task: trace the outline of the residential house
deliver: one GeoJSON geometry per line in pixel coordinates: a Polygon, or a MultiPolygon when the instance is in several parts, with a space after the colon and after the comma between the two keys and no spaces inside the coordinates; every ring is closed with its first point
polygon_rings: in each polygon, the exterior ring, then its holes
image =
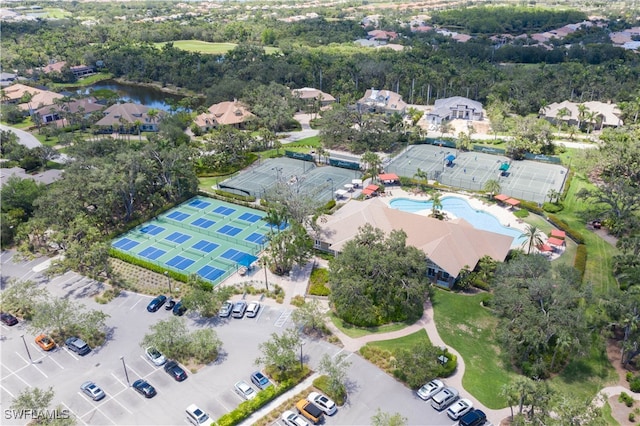
{"type": "Polygon", "coordinates": [[[242,103],[234,99],[234,101],[227,101],[212,105],[208,108],[208,112],[198,115],[195,120],[196,125],[205,132],[222,125],[228,125],[243,129],[247,122],[255,117],[242,103]]]}
{"type": "Polygon", "coordinates": [[[37,109],[53,105],[56,99],[61,99],[65,96],[61,94],[53,92],[43,89],[24,85],[19,83],[2,88],[2,103],[17,104],[19,109],[25,113],[25,115],[34,113],[37,109]]]}
{"type": "MultiPolygon", "coordinates": [[[[71,115],[80,114],[83,118],[87,118],[92,113],[100,111],[104,108],[104,105],[97,103],[97,99],[93,97],[87,97],[89,98],[75,99],[63,104],[56,104],[38,109],[34,113],[39,117],[40,123],[46,124],[55,122],[62,119],[71,115]]],[[[64,123],[59,124],[64,125],[64,123]]]]}
{"type": "Polygon", "coordinates": [[[484,111],[481,103],[461,96],[455,96],[453,97],[436,100],[433,108],[426,116],[426,121],[431,124],[436,125],[440,125],[443,121],[447,121],[457,119],[481,121],[484,117],[484,111]]]}
{"type": "Polygon", "coordinates": [[[150,116],[148,112],[152,109],[141,104],[129,103],[119,103],[111,106],[104,111],[105,116],[94,124],[100,128],[100,133],[111,133],[115,132],[124,133],[136,133],[139,131],[154,132],[158,131],[158,124],[161,112],[156,116],[150,116]],[[140,129],[137,128],[135,122],[140,122],[140,129]]]}
{"type": "Polygon", "coordinates": [[[3,87],[8,86],[14,83],[17,77],[18,76],[14,73],[0,72],[0,86],[3,87]]]}
{"type": "Polygon", "coordinates": [[[403,230],[407,236],[407,245],[415,247],[423,251],[425,256],[427,275],[431,280],[441,286],[452,287],[465,268],[474,269],[482,256],[488,256],[497,261],[504,261],[511,248],[513,237],[476,229],[469,223],[462,219],[443,221],[433,218],[390,208],[379,197],[363,201],[351,200],[332,215],[322,215],[318,221],[319,229],[315,241],[315,248],[335,254],[339,253],[347,242],[356,236],[359,228],[367,223],[387,234],[394,230],[403,230]]]}
{"type": "Polygon", "coordinates": [[[384,113],[390,115],[396,112],[404,116],[407,108],[407,104],[402,99],[401,95],[388,90],[379,90],[372,88],[367,90],[362,98],[356,102],[356,107],[359,112],[363,112],[384,113]]]}
{"type": "Polygon", "coordinates": [[[13,167],[9,168],[0,168],[0,188],[12,177],[17,177],[21,179],[30,179],[43,184],[47,185],[61,178],[63,170],[53,169],[34,174],[27,174],[24,169],[19,167],[13,167]]]}
{"type": "Polygon", "coordinates": [[[597,127],[617,127],[623,125],[623,120],[620,118],[621,112],[616,103],[605,103],[597,101],[590,101],[581,103],[577,103],[568,101],[564,101],[559,103],[553,103],[540,110],[540,115],[549,121],[557,124],[561,121],[569,125],[576,125],[587,122],[592,123],[597,127]],[[580,105],[584,105],[584,113],[582,118],[580,114],[580,105]],[[590,113],[594,113],[593,117],[590,113]]]}
{"type": "Polygon", "coordinates": [[[74,66],[70,67],[70,71],[73,73],[76,78],[81,78],[90,75],[94,74],[96,71],[95,67],[91,66],[83,65],[77,65],[79,66],[74,66]]]}
{"type": "Polygon", "coordinates": [[[399,35],[397,33],[392,31],[376,30],[372,30],[367,33],[367,37],[368,39],[372,39],[381,42],[388,42],[388,41],[396,39],[399,35]]]}
{"type": "Polygon", "coordinates": [[[320,107],[325,107],[332,103],[333,103],[337,100],[333,96],[318,89],[306,87],[298,89],[294,89],[291,91],[294,98],[299,98],[306,106],[317,104],[315,103],[320,102],[320,107]]]}

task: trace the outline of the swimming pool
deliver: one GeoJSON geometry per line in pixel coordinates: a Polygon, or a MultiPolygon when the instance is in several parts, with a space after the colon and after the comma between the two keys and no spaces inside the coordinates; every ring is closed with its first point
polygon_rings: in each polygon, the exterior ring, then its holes
{"type": "MultiPolygon", "coordinates": [[[[488,231],[510,236],[514,238],[513,246],[519,246],[524,242],[526,238],[522,236],[522,231],[502,225],[496,217],[489,213],[481,210],[475,210],[464,198],[450,196],[441,198],[442,210],[446,211],[457,217],[462,218],[469,222],[474,228],[488,231]]],[[[413,213],[432,208],[432,201],[423,201],[404,198],[397,198],[390,201],[390,207],[399,210],[413,213]]]]}

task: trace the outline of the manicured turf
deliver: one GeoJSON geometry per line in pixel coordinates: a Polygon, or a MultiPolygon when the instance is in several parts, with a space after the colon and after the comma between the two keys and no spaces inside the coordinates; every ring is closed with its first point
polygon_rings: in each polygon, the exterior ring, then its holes
{"type": "Polygon", "coordinates": [[[423,329],[405,336],[395,339],[371,342],[367,345],[375,346],[393,353],[402,349],[409,349],[419,343],[425,343],[432,344],[425,330],[423,329]]]}
{"type": "MultiPolygon", "coordinates": [[[[238,45],[234,43],[214,43],[195,40],[178,40],[172,42],[175,48],[193,52],[198,52],[206,54],[223,54],[235,48],[238,45]]],[[[264,47],[265,53],[270,54],[281,51],[280,49],[272,47],[264,47]]],[[[155,47],[162,48],[166,43],[164,42],[162,43],[155,43],[155,47]]]]}
{"type": "Polygon", "coordinates": [[[350,337],[354,338],[358,338],[367,335],[371,334],[375,334],[386,333],[403,329],[403,328],[407,327],[407,324],[401,323],[397,323],[385,325],[378,327],[363,328],[347,325],[339,318],[332,313],[329,316],[334,325],[338,328],[345,334],[350,337]]]}

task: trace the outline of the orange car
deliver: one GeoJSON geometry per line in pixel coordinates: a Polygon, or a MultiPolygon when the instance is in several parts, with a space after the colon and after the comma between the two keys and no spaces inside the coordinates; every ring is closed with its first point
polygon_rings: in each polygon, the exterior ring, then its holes
{"type": "Polygon", "coordinates": [[[55,342],[48,336],[44,334],[41,334],[35,338],[35,341],[44,351],[48,351],[52,349],[56,346],[55,342]]]}

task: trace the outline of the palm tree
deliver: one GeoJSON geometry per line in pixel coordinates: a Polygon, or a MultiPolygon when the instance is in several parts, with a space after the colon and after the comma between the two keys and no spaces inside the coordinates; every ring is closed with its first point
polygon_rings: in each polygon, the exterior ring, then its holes
{"type": "Polygon", "coordinates": [[[156,122],[159,115],[159,111],[156,109],[152,109],[154,108],[147,110],[147,115],[149,119],[152,123],[154,123],[156,122]]]}
{"type": "Polygon", "coordinates": [[[554,189],[550,189],[547,194],[548,197],[550,202],[553,203],[554,201],[554,199],[556,203],[559,199],[561,195],[562,194],[558,191],[554,189]]]}
{"type": "Polygon", "coordinates": [[[571,114],[568,108],[564,107],[558,110],[556,115],[558,127],[560,128],[564,122],[564,118],[571,115],[571,114]]]}
{"type": "Polygon", "coordinates": [[[139,137],[139,141],[141,141],[141,130],[142,122],[138,119],[133,122],[134,126],[137,131],[139,137]]]}
{"type": "Polygon", "coordinates": [[[362,155],[361,160],[364,163],[366,172],[370,173],[373,181],[377,178],[382,161],[377,153],[368,151],[362,155]]]}
{"type": "Polygon", "coordinates": [[[577,108],[578,108],[578,122],[577,126],[580,130],[581,126],[581,125],[585,118],[588,111],[588,107],[584,104],[579,104],[577,108]]]}
{"type": "Polygon", "coordinates": [[[491,198],[497,193],[501,192],[501,186],[499,181],[495,179],[490,179],[485,182],[485,183],[482,190],[489,193],[491,198]]]}
{"type": "Polygon", "coordinates": [[[527,253],[531,254],[532,249],[539,246],[543,244],[542,234],[543,234],[541,230],[535,225],[527,225],[526,229],[522,236],[526,237],[525,241],[523,242],[522,247],[527,247],[527,253]]]}
{"type": "Polygon", "coordinates": [[[322,158],[328,155],[328,152],[321,146],[316,149],[316,152],[318,156],[318,163],[320,163],[322,162],[322,158]]]}
{"type": "Polygon", "coordinates": [[[440,218],[440,211],[443,207],[440,192],[434,192],[431,197],[432,203],[432,216],[440,218]]]}
{"type": "Polygon", "coordinates": [[[426,181],[428,181],[428,172],[419,168],[418,168],[415,174],[414,173],[414,178],[420,179],[426,181]]]}

